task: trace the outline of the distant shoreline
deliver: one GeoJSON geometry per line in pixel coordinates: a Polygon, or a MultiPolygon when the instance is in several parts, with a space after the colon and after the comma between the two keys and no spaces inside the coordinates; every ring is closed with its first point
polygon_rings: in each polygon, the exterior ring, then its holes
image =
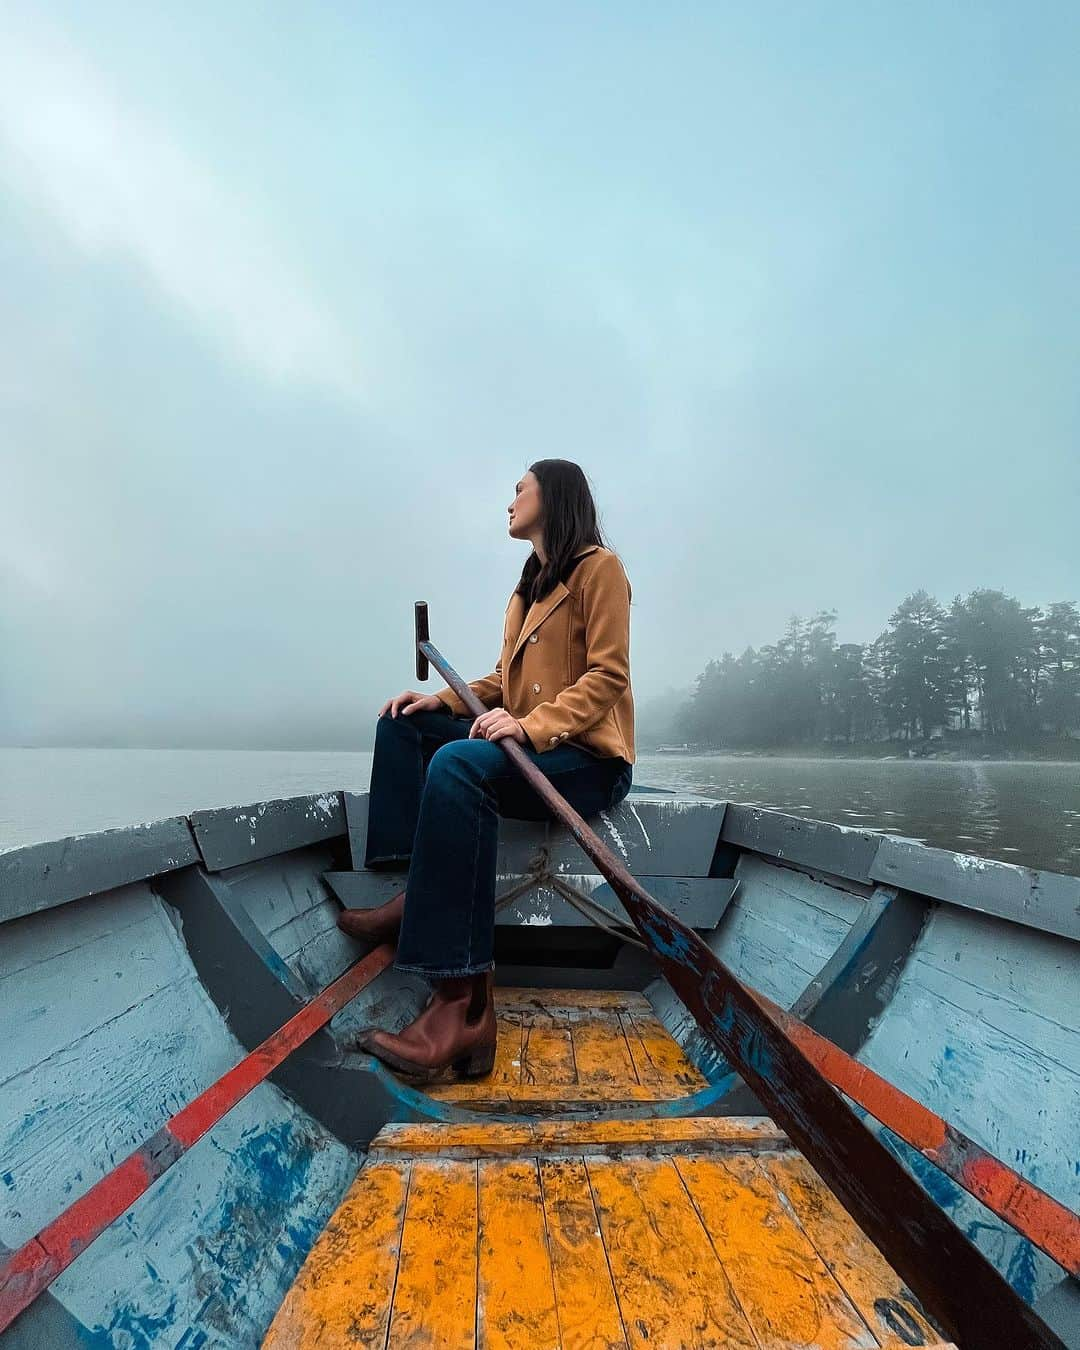
{"type": "Polygon", "coordinates": [[[1063,754],[1061,745],[1042,753],[1036,748],[1005,750],[982,754],[955,750],[933,751],[908,755],[903,748],[875,745],[863,746],[758,748],[752,749],[697,748],[682,750],[639,746],[639,753],[670,757],[761,759],[852,760],[859,761],[961,763],[1010,763],[1069,764],[1080,763],[1080,741],[1073,752],[1063,754]]]}
{"type": "MultiPolygon", "coordinates": [[[[638,754],[664,758],[781,759],[854,761],[1018,764],[1023,763],[1061,765],[1080,763],[1080,744],[1078,740],[1074,753],[1062,756],[1060,745],[1045,753],[1029,748],[983,754],[956,751],[935,751],[908,756],[902,748],[874,745],[834,747],[794,747],[742,749],[709,748],[669,749],[638,745],[638,754]]],[[[216,754],[307,754],[338,755],[373,754],[373,747],[279,746],[186,746],[0,745],[0,751],[82,752],[216,754]]]]}

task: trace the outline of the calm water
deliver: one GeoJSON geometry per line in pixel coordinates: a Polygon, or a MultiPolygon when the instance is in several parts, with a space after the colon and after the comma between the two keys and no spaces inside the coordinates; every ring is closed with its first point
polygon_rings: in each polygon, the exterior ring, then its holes
{"type": "MultiPolygon", "coordinates": [[[[715,797],[770,807],[818,819],[871,827],[923,839],[931,844],[1038,867],[1080,874],[1080,763],[952,762],[712,757],[642,754],[634,768],[636,784],[689,789],[715,797]]],[[[151,820],[199,809],[328,789],[364,790],[369,785],[371,753],[210,751],[0,750],[0,848],[151,820]]]]}

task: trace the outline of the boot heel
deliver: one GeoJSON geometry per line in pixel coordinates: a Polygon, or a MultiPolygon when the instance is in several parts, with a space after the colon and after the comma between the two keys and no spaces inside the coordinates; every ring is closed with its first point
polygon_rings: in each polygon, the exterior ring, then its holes
{"type": "Polygon", "coordinates": [[[492,1044],[487,1046],[478,1046],[468,1055],[453,1061],[453,1068],[456,1073],[469,1077],[483,1076],[491,1072],[493,1068],[496,1051],[496,1045],[492,1044]]]}

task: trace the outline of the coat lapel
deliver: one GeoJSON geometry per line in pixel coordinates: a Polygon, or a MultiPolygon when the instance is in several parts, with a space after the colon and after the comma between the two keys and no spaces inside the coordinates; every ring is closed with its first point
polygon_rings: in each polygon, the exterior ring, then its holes
{"type": "MultiPolygon", "coordinates": [[[[511,663],[518,652],[530,636],[570,593],[566,585],[560,581],[544,599],[532,607],[519,633],[510,656],[511,663]]],[[[593,551],[600,546],[594,544],[574,555],[578,559],[593,551]]],[[[515,597],[520,602],[520,597],[515,597]]]]}
{"type": "Polygon", "coordinates": [[[517,637],[510,659],[512,661],[530,635],[570,593],[566,585],[560,582],[554,588],[543,600],[532,607],[517,637]]]}

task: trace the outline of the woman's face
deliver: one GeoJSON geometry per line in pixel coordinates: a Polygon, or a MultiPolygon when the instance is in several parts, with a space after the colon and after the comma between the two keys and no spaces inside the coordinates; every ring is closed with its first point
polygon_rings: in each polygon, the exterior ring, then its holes
{"type": "Polygon", "coordinates": [[[542,507],[540,487],[539,481],[531,471],[526,471],[515,487],[516,494],[513,502],[509,508],[509,535],[514,538],[529,538],[541,521],[542,507]]]}

